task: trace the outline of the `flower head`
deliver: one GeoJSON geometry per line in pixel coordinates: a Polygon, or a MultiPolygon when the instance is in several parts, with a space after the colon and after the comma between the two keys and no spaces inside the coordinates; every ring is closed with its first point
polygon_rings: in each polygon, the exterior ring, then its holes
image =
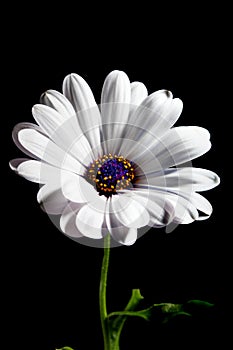
{"type": "Polygon", "coordinates": [[[171,91],[161,90],[148,95],[146,87],[140,82],[130,82],[126,74],[120,71],[113,71],[107,77],[103,86],[100,106],[97,106],[93,95],[85,80],[76,74],[67,75],[63,84],[63,94],[53,90],[46,91],[41,97],[41,103],[33,106],[32,113],[37,124],[20,123],[13,129],[13,138],[17,146],[32,159],[21,158],[12,160],[10,164],[11,168],[26,179],[41,184],[37,198],[44,210],[49,214],[59,215],[59,226],[66,235],[75,238],[87,237],[99,240],[109,232],[116,242],[128,245],[135,243],[138,228],[159,227],[190,223],[196,220],[206,219],[211,215],[212,209],[211,205],[199,192],[211,189],[220,183],[217,174],[207,170],[193,167],[190,161],[207,152],[211,148],[209,131],[196,126],[184,127],[173,127],[182,112],[182,100],[173,97],[171,91]]]}

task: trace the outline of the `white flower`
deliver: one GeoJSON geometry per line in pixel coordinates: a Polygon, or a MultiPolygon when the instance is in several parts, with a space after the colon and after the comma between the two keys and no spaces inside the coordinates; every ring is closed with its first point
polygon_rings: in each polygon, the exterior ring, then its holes
{"type": "Polygon", "coordinates": [[[34,106],[31,112],[38,125],[29,123],[20,123],[13,129],[13,139],[17,146],[33,160],[23,158],[11,160],[10,167],[28,180],[44,185],[39,190],[37,198],[47,214],[60,214],[60,228],[67,235],[75,238],[85,236],[91,238],[100,239],[109,232],[116,242],[128,245],[133,244],[137,237],[137,229],[143,227],[161,227],[170,224],[184,224],[208,218],[212,211],[211,204],[197,192],[208,190],[219,184],[219,177],[214,173],[205,169],[193,168],[189,162],[207,152],[211,148],[209,131],[196,126],[184,127],[173,127],[182,112],[182,101],[177,98],[173,99],[171,92],[164,90],[157,91],[148,96],[146,87],[140,82],[130,82],[126,74],[120,71],[113,71],[106,78],[102,91],[100,109],[97,105],[91,90],[83,78],[74,73],[66,77],[63,84],[63,94],[53,90],[49,90],[41,96],[41,103],[34,106]]]}

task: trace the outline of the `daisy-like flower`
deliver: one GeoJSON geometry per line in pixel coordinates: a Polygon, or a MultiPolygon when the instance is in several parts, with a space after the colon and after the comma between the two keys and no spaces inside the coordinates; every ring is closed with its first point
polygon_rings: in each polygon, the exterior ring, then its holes
{"type": "Polygon", "coordinates": [[[160,227],[173,224],[186,224],[198,220],[206,219],[211,215],[212,207],[208,200],[198,193],[213,188],[219,184],[219,178],[215,173],[208,170],[192,167],[191,160],[207,152],[211,147],[209,131],[197,126],[173,127],[182,112],[182,100],[173,97],[171,91],[161,90],[148,95],[145,85],[139,82],[130,83],[126,73],[119,71],[113,71],[107,77],[103,86],[100,107],[96,104],[92,91],[84,79],[76,74],[69,74],[63,81],[63,94],[53,90],[46,91],[41,97],[41,103],[33,106],[32,113],[37,124],[27,123],[20,123],[13,129],[13,139],[17,146],[32,159],[22,158],[10,161],[11,168],[26,179],[41,184],[37,198],[44,210],[49,214],[59,215],[59,227],[67,235],[74,238],[86,237],[101,240],[108,232],[117,243],[129,245],[136,241],[138,228],[144,228],[143,233],[151,227],[160,227]]]}

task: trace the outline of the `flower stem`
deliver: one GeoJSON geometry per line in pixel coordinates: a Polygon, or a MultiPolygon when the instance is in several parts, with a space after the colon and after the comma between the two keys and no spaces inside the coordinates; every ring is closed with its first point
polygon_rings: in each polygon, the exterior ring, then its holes
{"type": "Polygon", "coordinates": [[[100,282],[99,291],[99,298],[100,316],[102,328],[104,343],[104,350],[110,350],[109,338],[108,329],[107,310],[106,299],[107,277],[109,264],[110,248],[110,236],[109,234],[105,237],[104,242],[104,255],[102,263],[100,282]]]}

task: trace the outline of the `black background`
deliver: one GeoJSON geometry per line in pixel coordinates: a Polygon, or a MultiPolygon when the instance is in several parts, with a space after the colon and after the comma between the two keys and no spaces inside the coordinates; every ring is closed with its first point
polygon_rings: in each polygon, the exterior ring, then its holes
{"type": "Polygon", "coordinates": [[[229,231],[227,227],[224,173],[225,135],[228,116],[222,111],[224,82],[226,75],[224,43],[215,21],[217,13],[196,11],[192,19],[186,16],[179,18],[167,17],[167,11],[156,12],[153,18],[147,18],[152,9],[148,8],[146,13],[123,16],[123,9],[114,16],[111,11],[99,18],[85,10],[74,13],[70,10],[58,16],[43,5],[20,13],[16,7],[9,18],[11,30],[7,31],[4,55],[7,61],[2,67],[2,74],[6,73],[5,94],[2,103],[6,109],[1,119],[7,123],[1,129],[3,145],[4,167],[7,176],[2,188],[8,190],[1,200],[7,212],[1,218],[6,227],[2,229],[2,236],[7,239],[7,248],[2,250],[3,302],[8,348],[48,350],[68,345],[78,349],[103,349],[98,311],[98,287],[101,262],[103,251],[78,244],[62,235],[39,208],[36,201],[37,186],[17,176],[8,169],[8,160],[22,155],[11,140],[11,130],[16,123],[23,121],[32,121],[31,106],[38,102],[40,94],[50,88],[61,91],[62,81],[66,74],[76,72],[85,78],[99,101],[103,82],[107,74],[114,69],[124,70],[132,81],[143,81],[150,93],[163,87],[172,91],[175,97],[180,97],[184,103],[184,110],[177,125],[195,125],[206,127],[211,133],[213,147],[207,154],[193,162],[194,166],[210,169],[218,173],[222,181],[220,187],[206,193],[215,210],[209,220],[181,226],[167,236],[164,231],[151,230],[130,247],[112,249],[108,290],[108,306],[113,311],[121,308],[127,303],[132,288],[140,288],[145,300],[144,305],[157,302],[184,302],[190,299],[202,299],[216,304],[209,314],[198,314],[192,321],[180,320],[163,327],[154,322],[148,323],[140,319],[129,320],[122,335],[121,349],[165,349],[173,346],[188,349],[195,345],[201,348],[208,348],[219,341],[224,350],[225,331],[228,301],[226,294],[229,277],[228,257],[229,231]],[[164,20],[162,24],[155,26],[160,14],[164,20]],[[180,30],[177,30],[177,24],[181,18],[180,30]]]}

